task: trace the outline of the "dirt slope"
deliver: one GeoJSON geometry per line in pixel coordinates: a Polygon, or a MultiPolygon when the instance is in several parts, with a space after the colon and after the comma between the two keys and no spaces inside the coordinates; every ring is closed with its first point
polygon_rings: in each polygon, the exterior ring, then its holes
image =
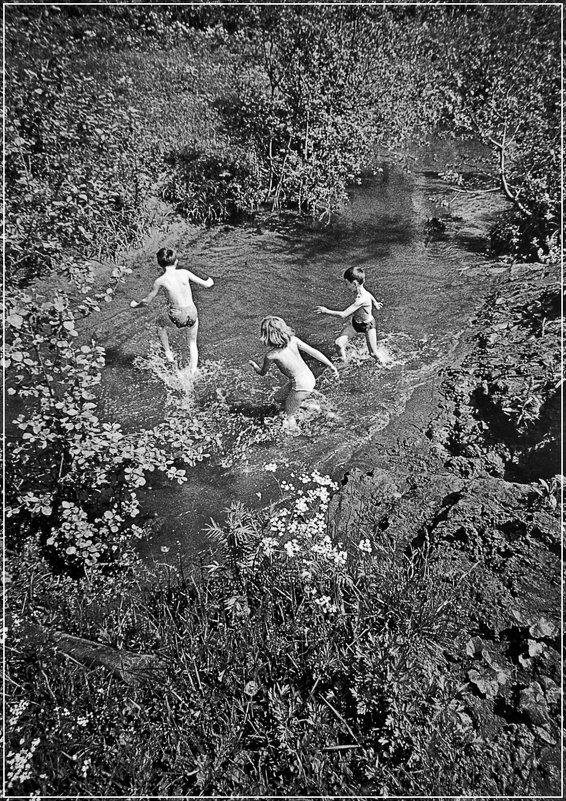
{"type": "Polygon", "coordinates": [[[463,576],[460,587],[462,603],[461,637],[445,656],[449,669],[463,684],[458,711],[463,727],[469,729],[468,762],[474,764],[474,740],[487,744],[491,764],[477,763],[504,793],[560,794],[560,697],[561,669],[559,653],[561,596],[560,527],[560,421],[560,289],[557,270],[543,265],[518,265],[504,269],[495,288],[472,321],[457,351],[453,367],[415,392],[404,414],[355,456],[331,510],[335,537],[349,537],[370,509],[376,536],[394,537],[411,553],[424,547],[452,565],[455,574],[463,576]]]}

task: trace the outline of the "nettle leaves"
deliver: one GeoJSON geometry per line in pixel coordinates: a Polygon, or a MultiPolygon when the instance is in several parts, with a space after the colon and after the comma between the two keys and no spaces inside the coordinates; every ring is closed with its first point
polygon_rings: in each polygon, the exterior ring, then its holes
{"type": "Polygon", "coordinates": [[[513,610],[512,614],[522,631],[523,639],[526,640],[526,649],[518,657],[520,663],[523,668],[527,669],[531,667],[535,658],[544,656],[548,648],[548,642],[554,639],[558,636],[559,632],[557,625],[542,616],[535,619],[531,618],[525,618],[518,610],[513,610]]]}
{"type": "MultiPolygon", "coordinates": [[[[466,646],[466,654],[478,661],[476,665],[468,671],[468,678],[481,694],[487,698],[493,698],[498,695],[503,687],[509,683],[513,676],[515,670],[513,666],[506,658],[499,654],[494,654],[479,635],[470,639],[466,646]]],[[[558,627],[552,622],[541,616],[535,619],[525,619],[518,611],[513,610],[512,614],[519,624],[525,635],[522,652],[518,656],[519,665],[526,669],[531,668],[536,659],[545,655],[548,649],[548,642],[556,638],[559,632],[558,627]]]]}
{"type": "Polygon", "coordinates": [[[468,678],[477,688],[481,694],[489,698],[494,698],[499,692],[501,687],[507,684],[511,676],[512,668],[504,659],[490,652],[481,637],[473,637],[467,642],[466,652],[469,656],[478,657],[481,661],[477,668],[473,668],[468,671],[468,678]]]}

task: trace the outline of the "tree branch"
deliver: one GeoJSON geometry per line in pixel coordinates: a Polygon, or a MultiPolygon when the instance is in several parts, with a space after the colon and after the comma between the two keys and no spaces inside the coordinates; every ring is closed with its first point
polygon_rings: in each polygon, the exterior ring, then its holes
{"type": "Polygon", "coordinates": [[[506,126],[503,133],[503,140],[499,142],[489,135],[488,140],[496,147],[499,152],[499,172],[501,187],[505,195],[517,208],[521,213],[528,217],[532,216],[532,213],[519,201],[518,196],[510,186],[507,180],[506,171],[506,126]]]}

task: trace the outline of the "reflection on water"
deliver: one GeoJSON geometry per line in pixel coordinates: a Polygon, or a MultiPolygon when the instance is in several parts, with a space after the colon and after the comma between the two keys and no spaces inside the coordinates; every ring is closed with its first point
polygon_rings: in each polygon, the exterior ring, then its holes
{"type": "Polygon", "coordinates": [[[124,296],[115,300],[96,333],[108,352],[103,384],[104,413],[130,430],[159,424],[165,414],[190,414],[196,408],[206,414],[207,404],[223,398],[230,408],[230,427],[241,428],[253,446],[231,458],[227,453],[214,464],[196,466],[185,486],[169,487],[157,479],[142,501],[147,514],[154,517],[154,536],[149,550],[158,555],[162,546],[169,548],[168,559],[177,551],[190,554],[206,543],[202,527],[237,498],[252,506],[264,506],[279,498],[279,481],[290,471],[319,469],[339,476],[352,452],[401,412],[416,386],[450,359],[458,333],[477,300],[478,282],[464,271],[480,262],[490,220],[503,201],[492,194],[478,197],[458,193],[447,203],[448,190],[425,163],[413,175],[391,168],[354,190],[351,205],[328,226],[288,216],[242,227],[225,226],[198,233],[188,226],[182,236],[159,242],[177,247],[181,265],[216,280],[212,290],[194,289],[199,315],[200,374],[194,383],[182,368],[180,333],[171,332],[172,347],[179,357],[177,368],[165,364],[156,345],[155,325],[163,300],[138,313],[128,309],[129,300],[146,294],[158,272],[153,253],[138,254],[124,296]],[[370,359],[362,336],[349,345],[348,363],[340,366],[339,381],[311,364],[319,379],[310,406],[301,411],[299,436],[285,436],[271,400],[280,380],[275,374],[260,379],[248,365],[248,358],[259,360],[264,350],[259,340],[259,323],[267,313],[282,316],[302,338],[334,359],[333,342],[341,327],[338,320],[313,314],[316,304],[343,309],[352,301],[341,277],[351,264],[365,267],[368,288],[384,305],[376,316],[380,343],[394,359],[391,369],[381,369],[370,359]],[[441,217],[444,228],[432,236],[428,219],[441,217]],[[265,464],[277,464],[277,472],[265,471],[265,464]]]}

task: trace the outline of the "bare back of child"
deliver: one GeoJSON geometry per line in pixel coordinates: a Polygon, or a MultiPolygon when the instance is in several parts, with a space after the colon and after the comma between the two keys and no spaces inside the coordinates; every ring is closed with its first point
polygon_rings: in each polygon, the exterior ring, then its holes
{"type": "Polygon", "coordinates": [[[342,361],[347,361],[346,348],[349,340],[360,334],[364,334],[368,350],[375,362],[385,367],[391,366],[392,360],[383,347],[378,347],[376,326],[372,308],[380,309],[382,305],[364,286],[365,276],[364,269],[357,267],[349,267],[344,274],[344,278],[357,294],[352,304],[342,311],[329,309],[323,306],[317,306],[314,312],[337,317],[345,322],[343,329],[335,341],[342,361]]]}
{"type": "Polygon", "coordinates": [[[279,317],[269,316],[262,321],[260,335],[263,343],[270,346],[271,350],[266,353],[261,367],[254,361],[248,362],[259,375],[264,376],[274,364],[289,381],[276,393],[275,400],[283,405],[285,415],[284,426],[288,431],[297,431],[296,412],[314,389],[316,382],[315,376],[302,358],[301,351],[316,359],[331,369],[336,376],[338,375],[336,368],[322,353],[296,337],[292,329],[279,317]]]}
{"type": "MultiPolygon", "coordinates": [[[[215,284],[212,278],[203,279],[186,269],[177,269],[178,260],[176,252],[172,249],[162,248],[157,254],[157,260],[164,272],[155,280],[152,289],[148,295],[140,301],[131,301],[131,308],[147,305],[153,300],[162,288],[167,296],[169,321],[177,328],[185,331],[189,352],[189,370],[192,375],[196,372],[198,364],[198,347],[197,343],[198,325],[198,313],[192,296],[191,281],[207,289],[215,284]]],[[[158,334],[165,353],[166,359],[170,362],[174,362],[174,357],[169,344],[166,319],[160,319],[158,323],[158,334]]]]}

